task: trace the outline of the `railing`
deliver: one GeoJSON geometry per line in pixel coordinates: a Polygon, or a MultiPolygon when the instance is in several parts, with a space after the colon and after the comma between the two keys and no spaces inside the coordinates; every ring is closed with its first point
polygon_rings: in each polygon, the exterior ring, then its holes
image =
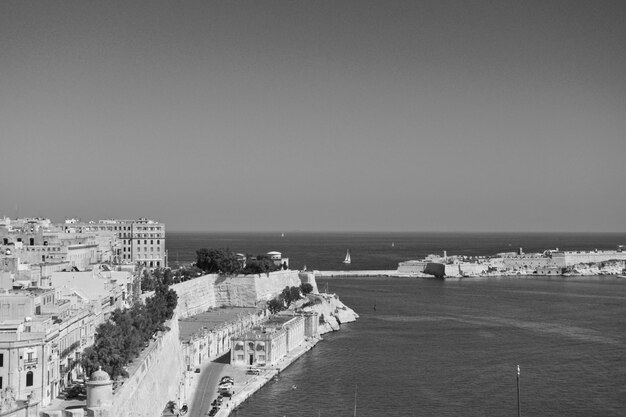
{"type": "Polygon", "coordinates": [[[33,358],[29,359],[24,359],[23,364],[24,362],[24,366],[28,366],[37,365],[38,361],[38,359],[36,358],[33,358]]]}

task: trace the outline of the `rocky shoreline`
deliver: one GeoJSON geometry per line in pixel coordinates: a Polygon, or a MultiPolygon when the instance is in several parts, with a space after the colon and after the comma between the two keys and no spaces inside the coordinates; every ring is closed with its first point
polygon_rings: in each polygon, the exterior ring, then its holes
{"type": "Polygon", "coordinates": [[[319,293],[321,294],[310,294],[306,296],[308,301],[302,302],[300,306],[296,306],[297,309],[308,312],[317,312],[320,318],[319,331],[320,335],[330,332],[339,330],[342,324],[353,322],[359,318],[359,315],[340,301],[339,297],[335,294],[319,293]]]}

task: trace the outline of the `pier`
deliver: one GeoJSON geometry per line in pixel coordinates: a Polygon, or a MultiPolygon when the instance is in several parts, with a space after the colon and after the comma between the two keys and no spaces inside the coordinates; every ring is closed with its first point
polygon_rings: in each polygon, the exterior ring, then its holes
{"type": "Polygon", "coordinates": [[[429,275],[417,273],[403,273],[396,270],[348,270],[326,271],[322,271],[314,270],[316,278],[349,277],[347,276],[354,277],[433,277],[429,275]]]}

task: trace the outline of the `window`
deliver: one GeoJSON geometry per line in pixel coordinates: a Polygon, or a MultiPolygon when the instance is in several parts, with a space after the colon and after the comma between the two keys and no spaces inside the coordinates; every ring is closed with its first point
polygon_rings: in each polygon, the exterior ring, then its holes
{"type": "MultiPolygon", "coordinates": [[[[1,354],[0,355],[0,367],[3,367],[3,356],[5,355],[1,354]]],[[[1,389],[1,385],[0,387],[1,389]]]]}
{"type": "Polygon", "coordinates": [[[28,387],[33,386],[33,373],[32,371],[28,371],[26,375],[26,386],[28,387]]]}
{"type": "Polygon", "coordinates": [[[3,387],[3,381],[1,376],[0,378],[0,389],[4,388],[3,387]]]}

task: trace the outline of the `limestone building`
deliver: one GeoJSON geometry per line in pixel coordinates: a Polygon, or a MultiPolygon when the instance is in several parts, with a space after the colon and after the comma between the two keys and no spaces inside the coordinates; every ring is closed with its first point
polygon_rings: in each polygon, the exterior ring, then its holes
{"type": "Polygon", "coordinates": [[[291,351],[301,345],[307,337],[318,337],[319,333],[317,328],[318,320],[317,313],[301,313],[293,315],[280,315],[272,316],[260,325],[231,338],[231,364],[245,366],[271,366],[275,364],[291,351]]]}
{"type": "Polygon", "coordinates": [[[110,232],[116,235],[118,243],[114,251],[115,259],[120,263],[139,263],[147,267],[167,267],[167,252],[165,248],[165,224],[145,218],[135,220],[109,219],[96,222],[81,223],[73,219],[67,220],[63,227],[64,231],[77,233],[97,233],[110,232]]]}

